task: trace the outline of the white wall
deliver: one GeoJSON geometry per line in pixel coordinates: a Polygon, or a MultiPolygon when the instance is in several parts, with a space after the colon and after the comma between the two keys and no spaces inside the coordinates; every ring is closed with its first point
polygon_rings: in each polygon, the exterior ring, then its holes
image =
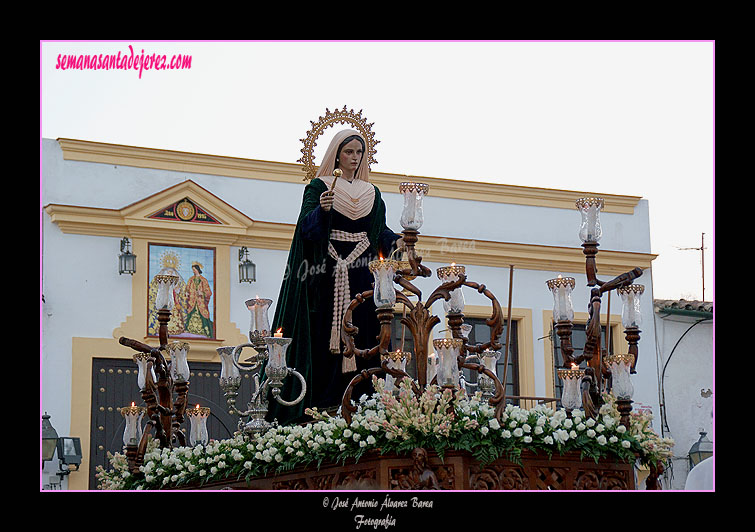
{"type": "MultiPolygon", "coordinates": [[[[666,416],[667,429],[664,428],[665,436],[673,438],[675,442],[674,451],[672,489],[683,489],[689,469],[687,455],[691,447],[698,439],[701,431],[707,432],[707,438],[715,443],[713,419],[714,406],[713,325],[712,319],[695,325],[701,318],[670,315],[662,317],[662,312],[654,315],[658,341],[659,372],[665,394],[666,416]],[[667,368],[663,374],[663,365],[667,368]]],[[[655,428],[661,434],[660,418],[655,428]]]]}

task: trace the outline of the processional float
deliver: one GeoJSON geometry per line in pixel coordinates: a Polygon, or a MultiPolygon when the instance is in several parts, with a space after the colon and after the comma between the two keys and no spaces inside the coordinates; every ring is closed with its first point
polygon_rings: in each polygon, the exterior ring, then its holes
{"type": "MultiPolygon", "coordinates": [[[[430,187],[425,183],[405,182],[398,187],[404,201],[401,222],[404,247],[401,259],[381,258],[368,264],[374,278],[373,288],[354,296],[342,320],[341,335],[345,357],[381,358],[381,366],[359,372],[348,385],[341,402],[340,413],[348,423],[357,409],[351,396],[356,384],[382,374],[395,392],[400,381],[407,378],[413,392],[419,396],[430,385],[456,390],[464,386],[463,369],[479,373],[478,387],[495,412],[499,422],[507,401],[505,389],[496,371],[504,322],[502,309],[494,294],[484,285],[468,279],[464,265],[453,264],[436,270],[440,283],[425,301],[412,280],[433,276],[416,251],[423,219],[423,201],[430,187]],[[471,344],[465,332],[463,286],[474,290],[490,299],[492,311],[486,322],[491,334],[488,342],[471,344]],[[353,343],[358,330],[351,320],[354,310],[372,296],[381,330],[374,346],[363,349],[353,343]],[[390,349],[395,304],[401,303],[405,310],[400,320],[413,338],[416,375],[408,375],[405,365],[412,353],[390,349]],[[432,313],[432,304],[442,299],[450,337],[432,339],[436,353],[427,353],[433,330],[442,320],[432,313]]],[[[616,397],[622,424],[628,426],[633,392],[630,375],[635,372],[641,320],[638,301],[645,288],[632,282],[643,273],[639,267],[606,282],[598,279],[596,259],[601,231],[599,216],[604,201],[599,198],[582,198],[575,203],[583,218],[579,232],[586,261],[587,286],[591,288],[585,348],[578,356],[571,344],[573,312],[570,295],[575,286],[574,278],[560,276],[546,282],[554,297],[553,317],[563,359],[558,375],[565,382],[561,402],[567,413],[582,407],[588,417],[596,417],[603,402],[602,393],[611,389],[616,397]],[[627,354],[611,355],[601,347],[601,296],[614,290],[620,294],[624,305],[622,319],[629,348],[627,354]]],[[[173,304],[172,291],[179,278],[166,274],[157,276],[158,292],[156,300],[160,345],[156,348],[122,336],[118,342],[137,351],[133,358],[139,367],[138,382],[145,407],[129,406],[120,410],[126,420],[124,444],[131,472],[138,473],[150,436],[163,448],[208,442],[205,422],[210,410],[206,408],[187,409],[189,367],[187,361],[189,346],[186,342],[168,342],[167,328],[173,304]],[[181,426],[187,416],[193,424],[188,439],[181,426]],[[148,419],[144,429],[139,425],[143,416],[148,419]]],[[[222,366],[219,382],[231,413],[239,417],[238,431],[252,438],[276,425],[265,420],[270,398],[287,407],[299,404],[306,394],[306,382],[300,373],[286,364],[286,352],[293,339],[284,338],[281,331],[271,334],[268,313],[272,300],[259,297],[245,301],[251,316],[248,344],[217,348],[222,366]],[[252,398],[245,410],[236,405],[242,373],[252,374],[252,398]],[[302,386],[298,396],[290,401],[281,398],[281,390],[287,378],[296,378],[302,386]],[[250,358],[240,361],[242,350],[248,347],[255,351],[250,358]]],[[[312,152],[318,135],[332,124],[349,122],[366,138],[368,163],[374,163],[376,139],[363,117],[343,107],[313,123],[302,150],[307,178],[314,177],[312,152]]],[[[503,360],[506,368],[508,353],[508,338],[503,360]]],[[[509,292],[509,334],[511,297],[509,292]]]]}

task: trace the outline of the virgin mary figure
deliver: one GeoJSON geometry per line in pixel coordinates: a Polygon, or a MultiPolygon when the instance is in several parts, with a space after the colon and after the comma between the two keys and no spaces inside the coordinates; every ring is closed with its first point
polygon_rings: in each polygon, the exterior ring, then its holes
{"type": "MultiPolygon", "coordinates": [[[[386,206],[377,187],[369,182],[369,165],[366,159],[365,139],[358,131],[347,129],[335,134],[314,177],[305,188],[301,206],[273,321],[273,331],[282,328],[283,336],[293,338],[287,356],[287,365],[302,374],[308,386],[304,400],[292,407],[283,407],[273,400],[269,403],[268,420],[276,419],[282,424],[307,420],[303,410],[313,407],[323,410],[339,405],[348,384],[358,371],[380,365],[379,356],[369,360],[359,357],[344,357],[340,331],[345,308],[357,294],[372,289],[373,276],[368,267],[369,262],[390,255],[400,237],[386,226],[386,206]],[[337,180],[332,174],[337,167],[343,174],[337,180]]],[[[376,344],[380,328],[373,299],[369,298],[353,311],[353,323],[359,330],[355,338],[356,347],[369,348],[376,344]]],[[[282,399],[291,401],[300,394],[300,383],[295,379],[287,379],[281,394],[282,399]]],[[[351,395],[355,399],[371,390],[371,383],[364,382],[364,387],[357,387],[351,395]]]]}

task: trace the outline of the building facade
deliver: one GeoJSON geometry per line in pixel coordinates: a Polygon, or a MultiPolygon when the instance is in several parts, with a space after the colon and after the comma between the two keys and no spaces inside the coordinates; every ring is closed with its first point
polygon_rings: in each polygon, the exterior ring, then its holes
{"type": "Polygon", "coordinates": [[[656,429],[658,433],[674,439],[675,443],[671,470],[667,476],[668,488],[673,489],[683,489],[690,469],[688,453],[704,432],[706,438],[715,444],[714,425],[715,398],[714,389],[714,354],[713,345],[714,337],[713,302],[659,299],[654,302],[654,324],[658,343],[660,415],[656,429]]]}
{"type": "MultiPolygon", "coordinates": [[[[244,301],[258,296],[273,299],[275,307],[305,184],[301,165],[63,139],[42,139],[42,285],[41,410],[48,413],[59,434],[80,437],[83,457],[80,469],[64,478],[62,489],[95,489],[93,471],[97,465],[105,465],[108,450],[120,450],[123,421],[117,409],[140,400],[131,350],[117,343],[121,335],[155,345],[157,340],[150,308],[154,300],[153,277],[163,268],[177,269],[185,286],[206,286],[201,305],[185,297],[179,306],[185,317],[168,327],[172,335],[190,342],[191,389],[189,401],[212,405],[211,437],[220,438],[235,430],[234,421],[222,413],[226,406],[218,386],[219,360],[217,347],[246,343],[250,317],[244,301]],[[134,275],[118,274],[118,259],[123,239],[127,237],[137,261],[134,275]],[[256,267],[256,283],[239,283],[239,251],[245,246],[256,267]]],[[[388,226],[399,234],[402,198],[398,190],[399,182],[413,180],[430,184],[417,251],[431,270],[454,263],[466,266],[468,279],[485,285],[497,297],[507,317],[511,293],[512,339],[508,394],[532,397],[558,397],[559,384],[553,367],[558,352],[552,331],[553,298],[545,282],[560,275],[574,277],[575,339],[586,322],[589,297],[575,199],[597,195],[606,201],[601,216],[603,234],[597,259],[600,278],[606,280],[639,266],[645,274],[634,282],[646,286],[641,309],[650,322],[642,334],[635,386],[635,408],[649,409],[659,418],[659,383],[653,326],[652,267],[648,205],[641,197],[463,181],[373,172],[370,180],[380,188],[386,204],[388,226]]],[[[483,320],[491,315],[490,302],[484,295],[465,289],[465,317],[474,324],[475,341],[486,342],[483,320]]],[[[618,353],[628,349],[621,325],[621,300],[603,301],[603,322],[612,331],[609,350],[618,353]]],[[[436,277],[413,281],[427,295],[440,283],[436,277]]],[[[56,461],[45,463],[43,485],[56,476],[56,461]]],[[[432,312],[443,317],[443,307],[438,302],[432,312]]],[[[406,332],[395,328],[396,340],[406,332]]],[[[438,325],[436,337],[446,335],[438,325]]]]}

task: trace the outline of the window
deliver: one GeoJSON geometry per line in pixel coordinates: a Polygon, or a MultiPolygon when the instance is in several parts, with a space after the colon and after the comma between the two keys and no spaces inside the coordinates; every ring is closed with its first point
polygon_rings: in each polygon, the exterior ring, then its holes
{"type": "MultiPolygon", "coordinates": [[[[553,356],[554,366],[553,370],[554,386],[554,396],[560,399],[563,389],[563,384],[561,380],[558,376],[558,369],[562,369],[563,359],[560,347],[560,340],[555,330],[555,324],[552,324],[551,333],[551,337],[553,348],[553,356]]],[[[586,340],[586,324],[577,324],[573,324],[571,341],[574,351],[573,356],[578,356],[582,354],[586,340]]],[[[606,338],[606,328],[604,324],[601,328],[601,345],[604,346],[606,338]]],[[[588,365],[583,361],[579,367],[583,369],[588,365]]],[[[613,350],[611,345],[611,352],[613,350]]]]}
{"type": "MultiPolygon", "coordinates": [[[[400,348],[404,351],[411,351],[412,359],[406,364],[406,372],[416,379],[416,365],[414,343],[409,329],[401,324],[401,314],[396,314],[392,322],[391,349],[395,351],[400,348]]],[[[517,322],[512,320],[512,332],[510,340],[508,363],[508,368],[506,372],[506,396],[514,396],[519,394],[519,383],[517,337],[517,322]]],[[[478,318],[464,317],[464,323],[473,326],[468,338],[469,345],[487,343],[490,339],[490,329],[486,323],[486,318],[478,318]]],[[[476,384],[479,373],[464,369],[464,378],[468,383],[476,384]]],[[[498,378],[503,380],[504,370],[504,357],[502,348],[496,371],[498,378]]],[[[503,332],[498,342],[505,345],[506,333],[506,324],[504,323],[503,332]]],[[[472,387],[471,392],[476,391],[476,387],[472,387]]]]}
{"type": "MultiPolygon", "coordinates": [[[[512,329],[510,339],[508,362],[506,370],[506,379],[505,386],[506,396],[518,396],[520,388],[519,385],[519,379],[517,329],[517,322],[512,320],[511,325],[512,329]]],[[[469,335],[467,343],[471,345],[487,343],[490,339],[490,329],[486,323],[486,318],[475,318],[465,317],[465,324],[473,325],[469,335]]],[[[503,384],[504,372],[504,354],[507,331],[507,323],[503,323],[503,331],[499,340],[503,347],[500,349],[501,355],[497,362],[496,373],[499,379],[503,384]]],[[[468,383],[477,384],[478,373],[464,368],[464,378],[468,383]]],[[[473,386],[472,391],[477,391],[473,386]]]]}

